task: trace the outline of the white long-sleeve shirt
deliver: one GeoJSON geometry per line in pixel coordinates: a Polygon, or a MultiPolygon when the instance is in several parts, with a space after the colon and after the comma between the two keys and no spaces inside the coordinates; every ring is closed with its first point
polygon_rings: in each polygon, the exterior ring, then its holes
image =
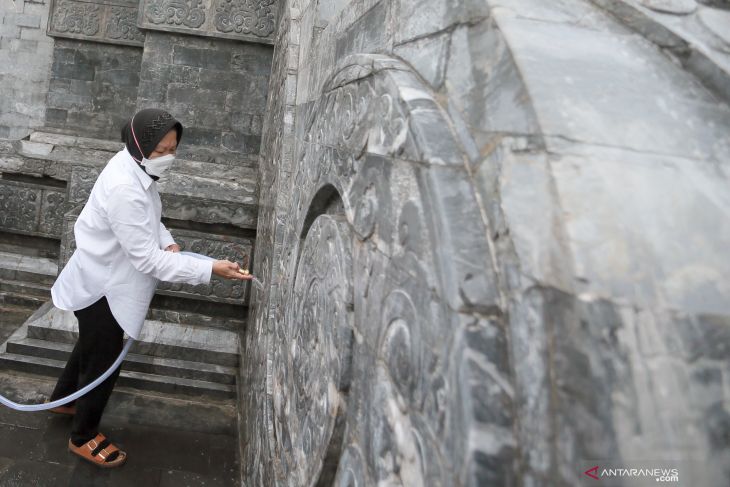
{"type": "Polygon", "coordinates": [[[149,306],[159,281],[181,282],[195,285],[211,281],[212,262],[162,250],[175,242],[161,221],[161,203],[156,184],[137,164],[125,148],[112,158],[98,177],[87,202],[75,223],[74,231],[77,248],[53,286],[51,292],[54,306],[66,310],[79,310],[92,304],[105,295],[115,319],[129,336],[138,339],[149,306]]]}

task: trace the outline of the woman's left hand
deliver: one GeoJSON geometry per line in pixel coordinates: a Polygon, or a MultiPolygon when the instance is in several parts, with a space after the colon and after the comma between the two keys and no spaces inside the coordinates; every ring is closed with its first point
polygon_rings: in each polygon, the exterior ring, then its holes
{"type": "Polygon", "coordinates": [[[180,252],[181,250],[180,246],[177,244],[171,244],[165,248],[165,251],[176,252],[180,252]]]}

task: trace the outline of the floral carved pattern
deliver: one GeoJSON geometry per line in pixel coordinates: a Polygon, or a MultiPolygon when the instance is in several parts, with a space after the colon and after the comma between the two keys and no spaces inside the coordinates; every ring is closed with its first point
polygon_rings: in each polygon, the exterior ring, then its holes
{"type": "Polygon", "coordinates": [[[107,36],[112,39],[123,39],[144,42],[144,34],[136,27],[137,17],[137,10],[133,8],[119,7],[112,7],[106,29],[107,36]]]}
{"type": "Polygon", "coordinates": [[[146,16],[148,21],[154,24],[158,25],[162,24],[170,26],[184,26],[192,28],[199,28],[205,21],[205,12],[202,0],[155,0],[148,3],[146,10],[146,16]]]}
{"type": "Polygon", "coordinates": [[[66,1],[62,1],[55,4],[54,14],[53,29],[59,33],[82,34],[88,36],[94,36],[99,32],[100,22],[100,9],[98,5],[66,1]]]}
{"type": "Polygon", "coordinates": [[[267,37],[273,33],[275,25],[275,17],[273,9],[274,0],[218,0],[214,20],[215,27],[219,32],[252,35],[260,37],[267,37]]]}

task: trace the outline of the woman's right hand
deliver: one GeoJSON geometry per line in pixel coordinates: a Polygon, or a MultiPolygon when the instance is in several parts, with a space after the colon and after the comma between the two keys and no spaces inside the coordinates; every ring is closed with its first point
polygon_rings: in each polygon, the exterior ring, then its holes
{"type": "Polygon", "coordinates": [[[213,264],[212,272],[216,275],[227,279],[244,280],[249,280],[253,279],[253,276],[249,274],[244,274],[239,271],[240,266],[236,263],[225,260],[216,260],[213,264]]]}

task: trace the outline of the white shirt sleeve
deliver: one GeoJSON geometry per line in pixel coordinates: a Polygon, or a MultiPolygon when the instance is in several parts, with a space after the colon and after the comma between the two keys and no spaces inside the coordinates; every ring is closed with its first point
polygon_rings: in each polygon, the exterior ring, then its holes
{"type": "Polygon", "coordinates": [[[176,253],[163,251],[152,230],[159,222],[151,222],[147,206],[149,202],[145,194],[132,185],[119,185],[110,192],[106,208],[111,228],[132,265],[139,271],[163,281],[196,284],[210,283],[213,262],[194,258],[176,253]]]}
{"type": "Polygon", "coordinates": [[[160,248],[163,250],[169,246],[175,244],[174,239],[171,234],[166,228],[164,224],[161,222],[159,223],[160,229],[159,227],[160,243],[160,248]]]}

